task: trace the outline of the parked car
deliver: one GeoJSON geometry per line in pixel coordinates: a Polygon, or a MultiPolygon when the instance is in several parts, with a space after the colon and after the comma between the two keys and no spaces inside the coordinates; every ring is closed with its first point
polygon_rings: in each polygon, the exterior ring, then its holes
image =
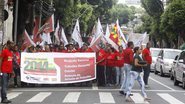
{"type": "Polygon", "coordinates": [[[152,63],[150,67],[152,72],[153,71],[155,70],[156,60],[159,53],[161,49],[159,48],[150,48],[150,50],[152,58],[152,63]]]}
{"type": "Polygon", "coordinates": [[[165,74],[169,74],[171,70],[174,58],[179,54],[180,54],[181,50],[173,49],[162,49],[159,53],[159,54],[156,61],[155,69],[154,73],[156,74],[161,73],[159,74],[163,77],[165,74]]]}
{"type": "Polygon", "coordinates": [[[177,65],[176,65],[178,61],[179,55],[177,55],[174,60],[172,66],[170,73],[170,79],[173,80],[174,80],[174,71],[177,65]]]}
{"type": "Polygon", "coordinates": [[[179,85],[179,83],[183,83],[182,84],[183,89],[185,89],[185,50],[181,52],[179,58],[178,58],[176,66],[174,70],[174,85],[179,85]]]}

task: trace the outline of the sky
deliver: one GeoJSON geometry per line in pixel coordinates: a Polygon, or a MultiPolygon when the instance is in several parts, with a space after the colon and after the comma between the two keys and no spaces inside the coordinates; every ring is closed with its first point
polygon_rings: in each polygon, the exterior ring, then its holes
{"type": "Polygon", "coordinates": [[[125,3],[125,0],[118,0],[118,3],[125,3]]]}

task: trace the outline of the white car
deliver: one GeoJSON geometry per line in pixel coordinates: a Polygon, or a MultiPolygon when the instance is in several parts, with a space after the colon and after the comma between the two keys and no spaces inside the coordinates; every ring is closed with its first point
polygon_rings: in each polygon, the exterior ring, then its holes
{"type": "Polygon", "coordinates": [[[156,60],[159,53],[161,49],[159,48],[150,48],[150,50],[152,58],[152,63],[150,67],[151,71],[154,71],[155,70],[156,60]]]}
{"type": "Polygon", "coordinates": [[[158,57],[157,57],[155,69],[154,73],[157,74],[158,74],[159,71],[161,73],[159,74],[163,77],[165,74],[169,74],[171,70],[173,62],[175,57],[180,54],[181,50],[173,49],[162,49],[159,53],[158,57]]]}

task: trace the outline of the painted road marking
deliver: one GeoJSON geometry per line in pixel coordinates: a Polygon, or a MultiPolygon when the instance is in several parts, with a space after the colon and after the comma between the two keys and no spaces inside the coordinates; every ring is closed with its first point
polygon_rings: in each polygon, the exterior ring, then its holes
{"type": "Polygon", "coordinates": [[[184,103],[175,98],[169,94],[165,93],[157,93],[158,96],[159,94],[159,96],[170,104],[184,104],[184,103]]]}
{"type": "MultiPolygon", "coordinates": [[[[21,92],[12,92],[7,94],[8,99],[10,99],[10,100],[15,98],[19,96],[19,95],[23,93],[21,92]]],[[[0,100],[1,102],[1,97],[0,100]]]]}
{"type": "Polygon", "coordinates": [[[100,103],[115,103],[115,101],[111,93],[109,92],[99,92],[100,103]]]}
{"type": "Polygon", "coordinates": [[[133,93],[133,96],[130,96],[132,100],[133,100],[135,104],[149,104],[149,102],[148,101],[144,101],[144,97],[140,96],[142,95],[138,93],[133,93]]]}
{"type": "Polygon", "coordinates": [[[80,95],[82,93],[80,92],[69,92],[66,96],[63,101],[63,103],[77,103],[80,95]]]}
{"type": "Polygon", "coordinates": [[[31,98],[32,99],[30,99],[26,102],[41,102],[47,97],[51,95],[51,92],[41,92],[39,93],[31,98]]]}
{"type": "Polygon", "coordinates": [[[162,83],[158,81],[153,78],[149,77],[149,79],[150,79],[163,86],[173,91],[177,91],[176,90],[162,83]]]}

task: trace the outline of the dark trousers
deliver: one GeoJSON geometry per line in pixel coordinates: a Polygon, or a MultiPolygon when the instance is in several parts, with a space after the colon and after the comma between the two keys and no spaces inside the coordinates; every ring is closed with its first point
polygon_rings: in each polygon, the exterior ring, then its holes
{"type": "Polygon", "coordinates": [[[148,80],[150,73],[151,69],[150,68],[150,64],[149,64],[145,67],[143,67],[144,71],[144,75],[143,78],[145,85],[148,85],[148,80]]]}
{"type": "Polygon", "coordinates": [[[7,91],[9,79],[10,75],[6,73],[3,73],[2,77],[1,75],[1,100],[7,99],[7,91]]]}
{"type": "Polygon", "coordinates": [[[113,68],[115,67],[111,67],[107,66],[106,72],[107,80],[107,84],[115,84],[116,82],[116,69],[113,68]]]}
{"type": "Polygon", "coordinates": [[[103,66],[97,65],[97,78],[98,86],[104,86],[105,84],[105,66],[103,66]]]}
{"type": "Polygon", "coordinates": [[[17,80],[18,76],[20,76],[20,69],[15,68],[13,69],[15,74],[14,79],[14,85],[18,85],[17,80]]]}

